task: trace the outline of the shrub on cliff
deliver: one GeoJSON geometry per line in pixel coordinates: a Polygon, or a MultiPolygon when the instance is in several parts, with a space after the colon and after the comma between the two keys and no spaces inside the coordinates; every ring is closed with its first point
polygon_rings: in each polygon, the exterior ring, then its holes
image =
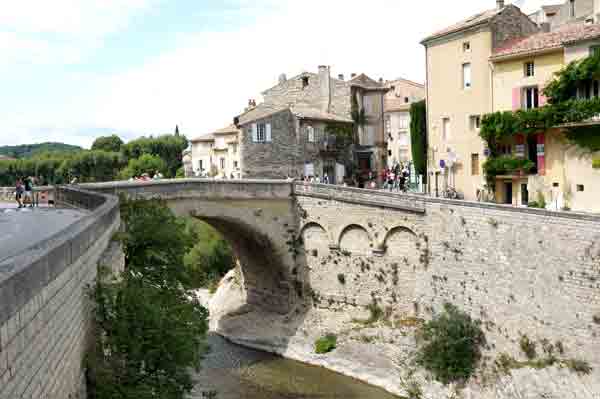
{"type": "Polygon", "coordinates": [[[417,363],[432,373],[437,380],[445,384],[455,381],[468,379],[476,368],[481,356],[481,346],[485,344],[485,336],[480,327],[480,321],[472,319],[469,315],[461,311],[452,304],[447,303],[443,306],[445,310],[423,325],[419,332],[419,337],[423,342],[417,353],[417,363]]]}
{"type": "Polygon", "coordinates": [[[337,342],[337,337],[332,334],[327,334],[327,335],[316,340],[315,345],[315,352],[318,354],[324,354],[330,352],[336,348],[337,342]]]}

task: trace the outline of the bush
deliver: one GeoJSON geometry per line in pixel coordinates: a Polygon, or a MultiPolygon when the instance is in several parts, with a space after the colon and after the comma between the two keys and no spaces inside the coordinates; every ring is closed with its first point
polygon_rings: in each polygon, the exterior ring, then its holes
{"type": "Polygon", "coordinates": [[[139,157],[141,158],[129,159],[128,166],[119,173],[119,178],[125,180],[130,178],[147,174],[152,178],[157,171],[165,174],[167,168],[166,164],[160,157],[148,154],[144,154],[139,157]]]}
{"type": "Polygon", "coordinates": [[[575,359],[565,360],[564,365],[567,367],[571,370],[579,374],[583,374],[587,375],[591,373],[593,369],[592,368],[587,361],[579,360],[575,359]]]}
{"type": "Polygon", "coordinates": [[[336,348],[337,340],[336,335],[332,334],[327,334],[326,336],[322,337],[315,341],[315,352],[318,354],[324,354],[330,352],[336,348]]]}
{"type": "Polygon", "coordinates": [[[600,169],[600,158],[599,158],[592,160],[592,167],[595,169],[600,169]]]}
{"type": "Polygon", "coordinates": [[[467,314],[461,311],[452,304],[446,303],[443,312],[427,323],[420,329],[420,336],[425,343],[418,349],[416,362],[432,373],[437,380],[445,384],[455,381],[468,379],[474,371],[481,357],[481,346],[485,344],[485,336],[480,326],[480,321],[474,320],[467,314]]]}
{"type": "Polygon", "coordinates": [[[536,344],[535,342],[530,340],[528,336],[524,335],[522,335],[519,342],[520,347],[523,352],[529,360],[536,358],[537,354],[536,348],[536,344]]]}

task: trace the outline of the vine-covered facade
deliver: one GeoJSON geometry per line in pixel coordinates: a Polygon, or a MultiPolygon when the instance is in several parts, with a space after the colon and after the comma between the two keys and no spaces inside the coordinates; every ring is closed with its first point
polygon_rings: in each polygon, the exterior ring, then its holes
{"type": "Polygon", "coordinates": [[[589,40],[598,25],[576,27],[568,26],[551,33],[541,33],[500,50],[492,59],[494,72],[493,77],[494,103],[496,112],[485,115],[482,119],[480,135],[486,146],[487,158],[482,167],[489,187],[493,189],[496,201],[517,206],[543,206],[553,210],[600,211],[600,204],[597,200],[600,171],[595,167],[594,159],[600,158],[600,97],[599,76],[600,54],[596,53],[596,39],[589,40]],[[556,37],[562,34],[572,41],[556,46],[556,37]],[[571,48],[577,44],[578,57],[573,57],[571,48]],[[589,47],[587,53],[580,50],[582,41],[589,47]],[[535,47],[527,51],[529,43],[536,43],[535,47]]]}

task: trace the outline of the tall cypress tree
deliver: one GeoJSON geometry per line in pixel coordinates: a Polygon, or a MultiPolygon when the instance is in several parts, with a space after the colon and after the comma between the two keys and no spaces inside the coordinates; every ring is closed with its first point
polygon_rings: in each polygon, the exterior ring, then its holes
{"type": "Polygon", "coordinates": [[[410,112],[411,122],[410,126],[411,134],[411,139],[412,157],[416,172],[423,176],[423,183],[426,183],[427,179],[427,129],[426,108],[426,104],[425,100],[411,104],[410,112]]]}

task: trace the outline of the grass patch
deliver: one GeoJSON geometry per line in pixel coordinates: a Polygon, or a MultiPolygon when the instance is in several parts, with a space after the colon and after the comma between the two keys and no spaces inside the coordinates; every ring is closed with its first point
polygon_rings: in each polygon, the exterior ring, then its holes
{"type": "Polygon", "coordinates": [[[566,368],[578,374],[582,374],[587,375],[591,373],[593,369],[587,361],[576,359],[559,359],[553,356],[537,359],[532,359],[524,361],[519,361],[505,353],[503,353],[496,359],[495,363],[498,369],[505,374],[509,374],[511,370],[525,368],[543,369],[555,365],[566,368]]]}
{"type": "Polygon", "coordinates": [[[328,353],[332,351],[336,348],[337,343],[337,339],[336,335],[332,334],[328,334],[320,338],[315,341],[315,352],[318,354],[323,354],[328,353]]]}

